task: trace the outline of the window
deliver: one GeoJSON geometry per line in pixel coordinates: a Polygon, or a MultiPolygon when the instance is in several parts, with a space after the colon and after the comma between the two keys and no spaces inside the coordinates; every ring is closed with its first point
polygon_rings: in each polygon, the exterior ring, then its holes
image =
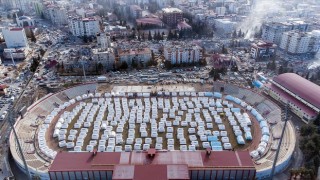
{"type": "Polygon", "coordinates": [[[63,179],[62,174],[62,172],[56,172],[56,178],[59,179],[63,179]]]}
{"type": "Polygon", "coordinates": [[[70,180],[75,180],[76,178],[75,172],[69,172],[70,180]]]}
{"type": "Polygon", "coordinates": [[[57,179],[56,176],[55,172],[50,172],[50,179],[52,180],[56,180],[57,179]]]}
{"type": "Polygon", "coordinates": [[[69,180],[69,176],[68,172],[63,172],[62,175],[63,175],[63,179],[65,180],[69,180]]]}

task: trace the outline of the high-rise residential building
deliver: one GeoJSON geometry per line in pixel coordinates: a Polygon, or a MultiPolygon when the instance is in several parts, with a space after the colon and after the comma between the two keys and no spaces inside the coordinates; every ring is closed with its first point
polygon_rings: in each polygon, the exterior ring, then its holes
{"type": "Polygon", "coordinates": [[[99,22],[97,18],[95,17],[90,17],[88,18],[75,18],[69,19],[69,24],[70,32],[75,36],[94,36],[101,31],[99,22]]]}
{"type": "Polygon", "coordinates": [[[298,30],[302,32],[306,32],[310,29],[309,24],[306,23],[302,21],[293,21],[289,22],[285,22],[281,23],[277,22],[267,23],[262,26],[262,39],[265,41],[274,43],[279,44],[281,41],[282,33],[293,30],[298,30]]]}
{"type": "Polygon", "coordinates": [[[105,33],[98,33],[96,37],[97,37],[97,40],[98,48],[92,50],[93,57],[91,58],[97,63],[101,63],[103,66],[105,70],[110,70],[113,68],[115,61],[115,54],[113,48],[109,48],[111,47],[111,44],[110,35],[105,33]]]}
{"type": "Polygon", "coordinates": [[[67,10],[65,8],[50,4],[44,8],[43,12],[46,18],[50,20],[54,25],[59,25],[57,26],[66,25],[68,23],[68,19],[67,10]]]}
{"type": "Polygon", "coordinates": [[[180,9],[176,8],[164,8],[162,9],[163,13],[163,22],[170,26],[175,26],[180,22],[183,20],[183,13],[180,9]]]}
{"type": "Polygon", "coordinates": [[[317,34],[317,31],[307,33],[294,30],[295,31],[291,31],[285,32],[283,33],[280,45],[280,48],[288,52],[288,53],[295,54],[314,53],[318,52],[319,48],[319,42],[320,36],[319,31],[317,34]]]}
{"type": "Polygon", "coordinates": [[[150,48],[138,48],[126,49],[120,48],[122,49],[118,49],[118,54],[120,63],[121,62],[125,62],[129,65],[132,65],[133,62],[138,63],[136,64],[140,63],[144,64],[151,60],[151,52],[150,48]]]}
{"type": "Polygon", "coordinates": [[[111,44],[110,35],[105,33],[98,33],[96,37],[97,37],[97,43],[100,48],[103,49],[109,48],[111,44]]]}
{"type": "Polygon", "coordinates": [[[29,11],[32,7],[32,2],[29,0],[4,0],[0,1],[2,6],[9,9],[19,9],[25,12],[29,11]]]}
{"type": "Polygon", "coordinates": [[[166,60],[171,62],[171,64],[194,63],[199,62],[202,58],[203,52],[202,48],[200,46],[193,44],[177,43],[173,43],[171,44],[165,44],[164,47],[164,56],[166,60]]]}
{"type": "Polygon", "coordinates": [[[230,19],[215,19],[215,27],[217,32],[221,35],[228,35],[232,33],[235,29],[237,25],[237,22],[235,22],[230,19]]]}
{"type": "Polygon", "coordinates": [[[110,70],[112,69],[115,62],[115,54],[112,48],[108,48],[104,49],[102,48],[98,48],[96,49],[92,49],[92,55],[93,55],[92,59],[97,63],[101,63],[102,64],[104,69],[106,70],[110,70]]]}
{"type": "Polygon", "coordinates": [[[15,48],[28,47],[28,42],[24,28],[5,28],[1,30],[7,46],[7,48],[15,48]]]}

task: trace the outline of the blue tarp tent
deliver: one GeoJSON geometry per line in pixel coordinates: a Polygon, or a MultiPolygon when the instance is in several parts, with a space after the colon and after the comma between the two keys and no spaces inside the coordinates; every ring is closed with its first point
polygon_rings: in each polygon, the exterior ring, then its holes
{"type": "Polygon", "coordinates": [[[219,141],[212,141],[210,142],[211,146],[222,146],[222,143],[219,141]]]}
{"type": "Polygon", "coordinates": [[[259,88],[263,87],[263,83],[257,80],[256,80],[252,82],[253,86],[254,86],[258,88],[259,88]]]}
{"type": "Polygon", "coordinates": [[[225,99],[230,101],[234,101],[234,97],[230,95],[227,95],[225,98],[225,99]]]}
{"type": "Polygon", "coordinates": [[[240,112],[240,108],[231,108],[231,111],[234,112],[240,112]]]}
{"type": "Polygon", "coordinates": [[[212,146],[212,151],[223,151],[223,150],[222,146],[212,146]]]}
{"type": "Polygon", "coordinates": [[[218,92],[214,92],[213,95],[215,98],[222,98],[222,94],[218,92]]]}
{"type": "Polygon", "coordinates": [[[234,102],[237,104],[241,104],[242,101],[239,99],[238,98],[234,98],[234,102]]]}
{"type": "Polygon", "coordinates": [[[213,97],[213,93],[211,92],[206,92],[205,91],[204,96],[209,97],[213,97]]]}
{"type": "Polygon", "coordinates": [[[207,139],[209,141],[218,141],[218,137],[216,136],[208,136],[207,139]]]}

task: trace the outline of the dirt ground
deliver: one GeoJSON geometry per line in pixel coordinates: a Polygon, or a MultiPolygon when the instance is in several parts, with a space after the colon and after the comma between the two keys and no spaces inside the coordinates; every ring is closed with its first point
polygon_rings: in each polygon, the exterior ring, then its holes
{"type": "MultiPolygon", "coordinates": [[[[229,140],[232,145],[234,149],[239,149],[243,150],[250,149],[254,149],[260,138],[256,138],[252,141],[247,141],[245,145],[237,145],[236,137],[233,132],[232,127],[229,123],[226,117],[221,116],[221,117],[228,133],[229,140]],[[258,139],[257,143],[255,139],[258,139]]],[[[54,125],[57,121],[62,113],[61,111],[58,116],[54,118],[53,122],[49,129],[47,136],[48,144],[49,147],[55,150],[68,150],[65,148],[58,148],[58,139],[53,139],[52,136],[54,129],[54,125]]],[[[187,145],[191,143],[188,137],[189,136],[188,129],[191,126],[185,127],[180,126],[174,126],[173,138],[175,142],[174,146],[176,150],[179,150],[180,148],[179,140],[177,138],[177,128],[184,128],[184,134],[187,141],[187,145]]],[[[253,137],[258,137],[260,128],[253,117],[251,117],[253,124],[251,131],[253,137]]],[[[86,151],[85,150],[91,139],[93,127],[93,124],[89,129],[89,131],[84,141],[84,145],[82,146],[82,150],[86,151]]],[[[114,86],[105,84],[99,86],[98,91],[103,93],[106,92],[110,92],[114,86]]],[[[124,151],[125,141],[128,136],[129,123],[127,121],[124,126],[123,138],[124,142],[122,145],[124,151]]],[[[82,111],[82,109],[78,114],[72,121],[69,125],[68,132],[66,136],[67,138],[70,130],[73,129],[73,125],[77,120],[82,111]]],[[[167,147],[166,133],[158,133],[158,137],[163,137],[163,149],[166,149],[167,147]]],[[[201,86],[199,85],[194,88],[200,91],[209,91],[212,86],[201,86]]],[[[139,127],[140,129],[140,124],[137,123],[135,129],[135,139],[140,137],[139,127]]],[[[157,121],[159,123],[164,114],[162,110],[158,110],[158,116],[157,121]]],[[[151,134],[151,124],[147,122],[147,126],[148,138],[151,134]]],[[[218,127],[214,120],[213,116],[213,129],[210,129],[211,131],[218,130],[218,127]]],[[[77,103],[64,110],[70,112],[78,103],[77,103]]],[[[199,149],[203,149],[202,144],[199,137],[197,136],[199,143],[199,149]]],[[[186,110],[181,117],[183,122],[186,116],[186,110]]],[[[108,109],[105,113],[103,119],[107,119],[106,118],[108,114],[108,109]]],[[[151,138],[153,139],[153,143],[151,146],[152,148],[155,144],[155,138],[151,138]]],[[[167,120],[172,122],[174,119],[167,118],[167,120]]],[[[103,135],[103,130],[101,130],[99,136],[103,135]]],[[[117,131],[115,127],[113,127],[113,131],[117,131]]],[[[201,114],[201,118],[204,119],[202,112],[201,114]]],[[[142,101],[144,107],[144,102],[142,98],[140,98],[142,101]]],[[[78,135],[80,133],[80,129],[76,129],[78,130],[78,135]]],[[[178,97],[179,100],[184,97],[178,97]]],[[[90,100],[86,100],[87,104],[90,100]]],[[[144,138],[142,138],[143,142],[144,144],[144,138]]],[[[172,107],[172,101],[170,101],[172,107]]],[[[94,115],[97,116],[97,113],[94,115]]],[[[151,112],[149,115],[151,116],[151,112]]],[[[131,108],[128,109],[131,110],[131,108]]]]}

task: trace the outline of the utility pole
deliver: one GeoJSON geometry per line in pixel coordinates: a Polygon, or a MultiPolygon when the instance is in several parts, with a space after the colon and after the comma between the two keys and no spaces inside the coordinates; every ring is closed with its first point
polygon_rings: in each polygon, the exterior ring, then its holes
{"type": "Polygon", "coordinates": [[[18,151],[19,149],[20,156],[23,162],[26,175],[27,175],[26,178],[27,180],[31,180],[30,172],[29,171],[28,166],[24,157],[23,153],[19,140],[18,136],[14,127],[15,111],[15,107],[14,105],[10,105],[9,109],[12,109],[9,111],[9,115],[8,122],[13,132],[15,140],[16,140],[16,144],[18,147],[18,151]]]}
{"type": "Polygon", "coordinates": [[[83,57],[81,60],[81,61],[83,72],[84,79],[86,82],[86,75],[84,66],[85,62],[83,57]]]}
{"type": "Polygon", "coordinates": [[[270,175],[270,179],[273,180],[274,175],[275,171],[275,169],[278,157],[280,150],[281,145],[283,138],[286,127],[288,120],[288,101],[285,105],[285,115],[284,119],[285,123],[284,122],[284,127],[283,127],[280,139],[276,153],[272,168],[271,174],[270,175]]]}

